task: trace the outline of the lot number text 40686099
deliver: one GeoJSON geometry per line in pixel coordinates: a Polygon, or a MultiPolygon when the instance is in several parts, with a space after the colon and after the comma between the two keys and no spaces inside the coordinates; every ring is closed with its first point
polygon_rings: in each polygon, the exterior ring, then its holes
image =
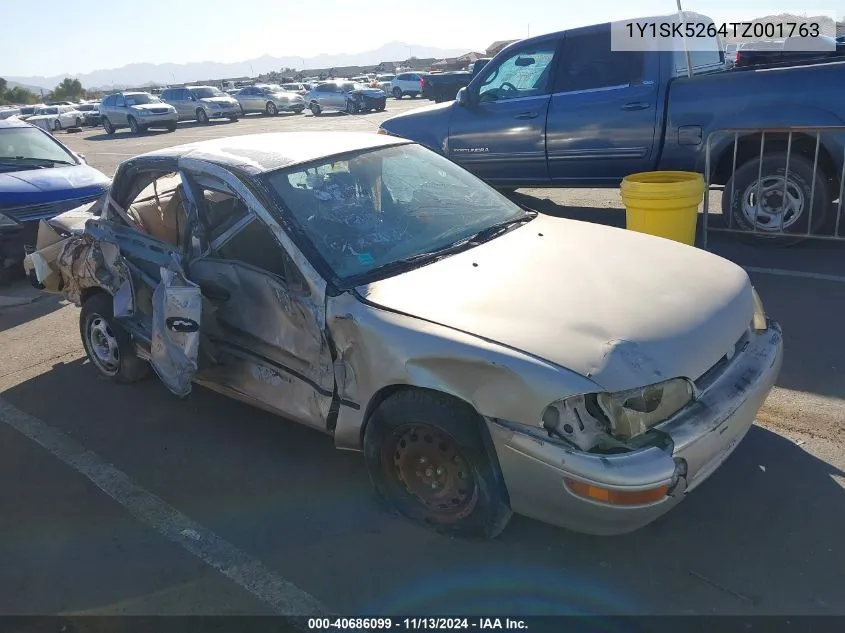
{"type": "Polygon", "coordinates": [[[438,631],[461,630],[527,630],[528,626],[524,620],[512,618],[493,618],[487,617],[467,618],[453,617],[449,618],[441,617],[417,617],[393,619],[392,618],[308,618],[308,629],[317,631],[346,630],[383,631],[394,630],[415,630],[438,631]]]}

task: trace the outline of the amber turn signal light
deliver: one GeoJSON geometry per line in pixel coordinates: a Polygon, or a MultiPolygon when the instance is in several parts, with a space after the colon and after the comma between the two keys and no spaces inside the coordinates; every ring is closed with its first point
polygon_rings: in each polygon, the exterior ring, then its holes
{"type": "Polygon", "coordinates": [[[666,497],[669,491],[669,485],[660,486],[656,488],[633,491],[624,491],[608,489],[567,478],[565,482],[568,488],[575,494],[582,497],[609,504],[627,506],[643,505],[656,502],[666,497]]]}

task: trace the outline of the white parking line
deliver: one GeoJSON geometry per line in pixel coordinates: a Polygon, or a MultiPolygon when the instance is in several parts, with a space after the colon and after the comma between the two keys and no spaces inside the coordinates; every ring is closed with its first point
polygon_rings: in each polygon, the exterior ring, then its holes
{"type": "Polygon", "coordinates": [[[133,156],[137,154],[131,153],[123,153],[101,152],[90,152],[89,154],[101,155],[114,156],[133,156]]]}
{"type": "Polygon", "coordinates": [[[747,272],[763,274],[785,276],[837,282],[841,283],[845,283],[845,277],[841,276],[799,271],[795,271],[786,269],[781,269],[753,267],[745,266],[747,272]]]}
{"type": "Polygon", "coordinates": [[[215,569],[272,608],[276,614],[285,616],[330,615],[330,611],[315,598],[266,568],[263,564],[180,512],[152,493],[132,482],[127,475],[82,446],[65,434],[17,408],[0,397],[0,420],[43,447],[63,462],[84,476],[139,520],[215,569]]]}

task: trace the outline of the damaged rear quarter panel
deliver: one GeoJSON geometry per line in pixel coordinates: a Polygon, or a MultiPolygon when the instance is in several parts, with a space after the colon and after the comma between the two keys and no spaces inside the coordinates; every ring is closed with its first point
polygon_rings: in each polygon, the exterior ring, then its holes
{"type": "Polygon", "coordinates": [[[371,402],[380,390],[394,386],[420,387],[447,393],[472,405],[481,415],[538,427],[544,408],[555,400],[574,394],[599,390],[594,383],[570,371],[512,349],[430,322],[366,305],[347,292],[328,301],[328,326],[337,350],[338,391],[342,398],[360,403],[360,409],[341,407],[335,434],[337,447],[356,450],[361,448],[362,430],[371,402]]]}

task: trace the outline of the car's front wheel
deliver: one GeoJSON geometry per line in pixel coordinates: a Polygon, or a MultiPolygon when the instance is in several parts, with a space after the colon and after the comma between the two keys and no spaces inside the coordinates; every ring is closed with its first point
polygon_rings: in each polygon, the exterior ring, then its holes
{"type": "Polygon", "coordinates": [[[196,109],[196,121],[200,124],[208,124],[209,118],[205,111],[201,108],[196,109]]]}
{"type": "Polygon", "coordinates": [[[394,87],[392,90],[392,95],[397,99],[401,99],[403,95],[402,90],[398,87],[394,87]]]}
{"type": "Polygon", "coordinates": [[[128,123],[131,133],[136,135],[141,133],[141,128],[135,118],[130,116],[128,119],[128,123]]]}
{"type": "Polygon", "coordinates": [[[271,101],[267,102],[265,110],[267,115],[274,116],[278,114],[278,109],[276,105],[271,101]]]}
{"type": "Polygon", "coordinates": [[[136,355],[130,335],[113,317],[113,298],[105,292],[98,292],[84,301],[80,314],[80,332],[84,348],[88,358],[101,375],[120,383],[136,382],[146,377],[150,370],[149,364],[136,355]]]}
{"type": "Polygon", "coordinates": [[[364,452],[369,475],[379,498],[403,516],[418,521],[439,532],[455,536],[493,538],[505,528],[512,514],[494,450],[485,447],[483,422],[468,404],[441,393],[425,390],[405,390],[390,396],[377,407],[367,423],[364,439],[364,452]]]}
{"type": "Polygon", "coordinates": [[[177,128],[177,124],[176,122],[172,122],[167,124],[166,129],[170,132],[175,132],[177,128]]]}
{"type": "Polygon", "coordinates": [[[353,100],[349,99],[348,98],[346,105],[346,112],[349,114],[354,114],[358,112],[359,110],[358,106],[355,104],[353,100]]]}
{"type": "Polygon", "coordinates": [[[309,107],[311,111],[314,116],[318,116],[320,115],[322,111],[320,107],[316,102],[312,102],[309,107]]]}
{"type": "Polygon", "coordinates": [[[108,135],[112,135],[115,133],[115,129],[111,122],[106,118],[102,118],[102,125],[105,131],[108,135]]]}

